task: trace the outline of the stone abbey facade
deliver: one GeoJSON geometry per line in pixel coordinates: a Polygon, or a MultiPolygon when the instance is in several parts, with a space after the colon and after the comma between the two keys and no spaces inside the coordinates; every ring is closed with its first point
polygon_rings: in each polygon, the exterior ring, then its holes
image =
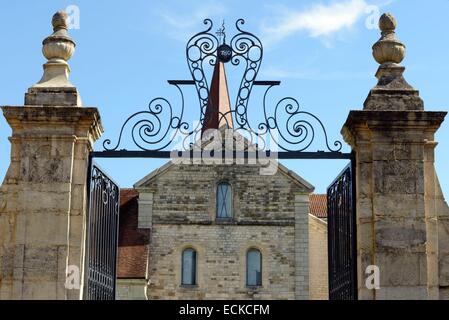
{"type": "Polygon", "coordinates": [[[148,216],[150,223],[150,234],[148,264],[148,283],[147,294],[149,299],[225,299],[229,298],[246,299],[308,299],[308,194],[313,190],[310,185],[282,168],[275,176],[260,176],[258,166],[173,165],[165,167],[155,175],[138,183],[135,188],[139,191],[139,215],[148,216]],[[187,247],[196,251],[195,278],[191,284],[182,284],[182,254],[187,247]],[[248,252],[252,249],[259,251],[261,256],[260,280],[253,284],[248,283],[248,252]],[[226,191],[231,203],[226,217],[218,217],[222,199],[217,194],[224,183],[230,187],[226,191]]]}
{"type": "MultiPolygon", "coordinates": [[[[167,164],[136,183],[135,190],[125,191],[122,206],[130,207],[119,225],[136,229],[135,233],[121,235],[122,243],[119,254],[119,297],[142,295],[150,299],[304,299],[324,297],[325,285],[323,281],[326,258],[322,256],[326,236],[326,222],[310,216],[309,196],[314,187],[281,165],[273,176],[262,176],[257,165],[193,165],[167,164]],[[127,259],[133,246],[137,248],[137,260],[127,259]]],[[[449,299],[449,209],[441,191],[434,165],[435,133],[444,120],[446,112],[426,112],[418,91],[406,82],[403,75],[405,68],[400,65],[405,55],[405,46],[395,37],[396,21],[389,13],[380,18],[381,37],[373,47],[373,56],[380,65],[376,75],[378,83],[369,93],[362,110],[350,111],[341,133],[355,155],[355,197],[357,230],[356,241],[358,299],[449,299]],[[366,273],[373,265],[379,269],[380,288],[366,286],[366,273]]],[[[87,174],[94,143],[103,133],[99,110],[83,105],[76,87],[68,79],[70,69],[67,62],[74,52],[75,44],[68,34],[66,14],[57,12],[52,21],[54,33],[43,41],[43,54],[47,58],[42,79],[27,91],[23,106],[2,106],[2,112],[12,129],[10,165],[0,190],[0,299],[84,299],[88,269],[86,260],[88,208],[87,174]]],[[[204,130],[232,128],[232,119],[217,118],[217,111],[230,109],[224,66],[216,64],[211,90],[212,100],[204,130]]]]}

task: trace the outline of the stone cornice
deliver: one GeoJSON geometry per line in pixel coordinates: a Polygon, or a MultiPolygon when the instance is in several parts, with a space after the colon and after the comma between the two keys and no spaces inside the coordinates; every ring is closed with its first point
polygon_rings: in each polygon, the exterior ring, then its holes
{"type": "Polygon", "coordinates": [[[442,111],[366,111],[352,110],[349,114],[341,132],[344,139],[350,146],[355,146],[355,139],[357,136],[357,144],[363,143],[371,140],[373,131],[407,131],[414,130],[420,132],[434,133],[441,125],[447,113],[442,111]]]}
{"type": "Polygon", "coordinates": [[[354,128],[355,126],[384,127],[395,128],[416,127],[426,127],[430,126],[436,129],[440,126],[448,112],[442,111],[367,111],[350,111],[350,112],[344,126],[348,128],[354,128]]]}
{"type": "Polygon", "coordinates": [[[95,141],[100,137],[104,130],[101,122],[101,118],[97,108],[63,107],[65,106],[57,107],[27,106],[3,106],[1,108],[6,119],[9,124],[14,130],[18,129],[22,129],[26,127],[55,127],[56,129],[62,127],[70,127],[72,128],[87,127],[90,134],[95,141]]]}

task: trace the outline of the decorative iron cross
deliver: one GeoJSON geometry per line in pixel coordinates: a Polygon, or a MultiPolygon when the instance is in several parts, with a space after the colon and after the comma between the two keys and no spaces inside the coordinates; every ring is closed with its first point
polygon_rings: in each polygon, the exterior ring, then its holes
{"type": "Polygon", "coordinates": [[[222,44],[225,44],[226,38],[225,27],[225,23],[223,19],[222,26],[222,27],[217,30],[216,35],[218,36],[219,42],[219,43],[222,42],[222,44]],[[220,40],[224,39],[223,40],[223,41],[220,40]]]}

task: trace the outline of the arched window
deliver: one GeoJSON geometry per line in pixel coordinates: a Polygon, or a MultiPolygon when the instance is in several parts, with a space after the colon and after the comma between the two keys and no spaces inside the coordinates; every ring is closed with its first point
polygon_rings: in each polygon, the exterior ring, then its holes
{"type": "Polygon", "coordinates": [[[232,218],[232,192],[231,185],[228,183],[224,182],[217,184],[217,210],[216,214],[217,218],[232,218]]]}
{"type": "Polygon", "coordinates": [[[197,259],[197,253],[194,249],[190,248],[186,249],[182,252],[182,277],[181,281],[182,285],[196,285],[196,277],[197,271],[196,273],[197,259]]]}
{"type": "Polygon", "coordinates": [[[260,251],[256,249],[251,249],[247,251],[247,269],[246,267],[247,273],[246,280],[247,286],[251,287],[252,286],[261,286],[262,284],[262,256],[260,251]]]}

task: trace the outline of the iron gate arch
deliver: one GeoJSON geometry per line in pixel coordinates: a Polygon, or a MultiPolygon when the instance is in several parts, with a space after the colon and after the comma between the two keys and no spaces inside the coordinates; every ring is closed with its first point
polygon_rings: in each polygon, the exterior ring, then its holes
{"type": "MultiPolygon", "coordinates": [[[[104,158],[159,158],[168,159],[186,154],[191,158],[202,157],[205,151],[195,151],[198,141],[202,141],[202,126],[209,121],[205,111],[209,103],[209,86],[204,68],[208,66],[214,66],[218,63],[227,63],[244,68],[234,107],[226,113],[219,112],[219,122],[223,120],[229,125],[227,116],[232,115],[234,132],[244,133],[246,139],[257,147],[255,151],[232,152],[232,158],[257,159],[261,157],[274,157],[278,159],[346,159],[351,161],[350,167],[354,168],[354,154],[341,151],[343,144],[337,140],[330,142],[324,125],[320,118],[310,112],[301,109],[298,101],[292,97],[285,97],[270,107],[267,100],[268,95],[272,88],[280,85],[280,81],[259,81],[257,77],[263,56],[263,46],[258,37],[247,31],[243,30],[244,20],[240,19],[236,21],[235,27],[238,32],[227,44],[224,23],[215,36],[211,31],[214,23],[209,19],[205,19],[206,30],[195,34],[188,42],[186,48],[186,56],[191,78],[190,80],[169,80],[168,83],[176,88],[180,94],[181,103],[177,111],[167,99],[161,97],[151,100],[146,110],[135,112],[124,121],[115,143],[108,139],[103,140],[103,150],[90,152],[88,174],[89,222],[96,213],[95,204],[99,204],[99,211],[108,212],[96,199],[91,199],[92,191],[95,185],[90,183],[92,168],[100,169],[93,164],[93,159],[104,158]],[[193,86],[197,92],[199,103],[200,121],[195,125],[190,126],[185,120],[184,95],[182,90],[183,86],[193,86]],[[248,104],[252,89],[257,86],[264,87],[262,121],[253,125],[248,114],[248,104]],[[324,143],[324,150],[309,151],[315,139],[317,132],[321,132],[324,143]],[[121,148],[128,129],[132,143],[138,150],[129,150],[121,148]],[[168,149],[178,137],[181,141],[179,149],[168,149]],[[274,146],[276,150],[271,150],[268,146],[274,146]]],[[[117,268],[110,266],[106,274],[98,273],[94,263],[88,266],[87,299],[114,299],[116,280],[110,276],[117,268]]],[[[91,241],[107,242],[108,232],[102,232],[98,238],[91,234],[93,227],[88,232],[89,246],[96,246],[91,241]]],[[[345,280],[352,292],[356,292],[356,276],[345,280]]],[[[330,295],[330,299],[348,298],[346,294],[340,294],[334,290],[330,295]]],[[[106,227],[109,231],[117,233],[114,223],[118,223],[118,215],[116,221],[112,219],[112,224],[106,227]]],[[[341,237],[338,228],[332,230],[336,241],[347,238],[341,237]]],[[[352,206],[346,217],[354,218],[356,208],[352,206]]],[[[117,246],[109,253],[116,258],[113,263],[117,263],[117,246]]],[[[103,171],[99,171],[104,180],[113,182],[103,171]]],[[[334,268],[334,260],[329,259],[329,271],[334,268]]],[[[92,250],[88,255],[88,261],[95,260],[92,250]]],[[[353,184],[355,171],[351,170],[351,189],[353,184]]],[[[329,277],[329,287],[336,288],[333,283],[333,278],[329,277]]],[[[222,158],[230,155],[222,151],[222,158]]],[[[357,294],[353,294],[349,298],[355,299],[357,294]]],[[[356,232],[354,224],[351,232],[356,232]]],[[[331,187],[328,190],[339,190],[331,187]]],[[[354,254],[350,259],[355,260],[354,254]]],[[[119,190],[118,185],[113,186],[119,190]]]]}

